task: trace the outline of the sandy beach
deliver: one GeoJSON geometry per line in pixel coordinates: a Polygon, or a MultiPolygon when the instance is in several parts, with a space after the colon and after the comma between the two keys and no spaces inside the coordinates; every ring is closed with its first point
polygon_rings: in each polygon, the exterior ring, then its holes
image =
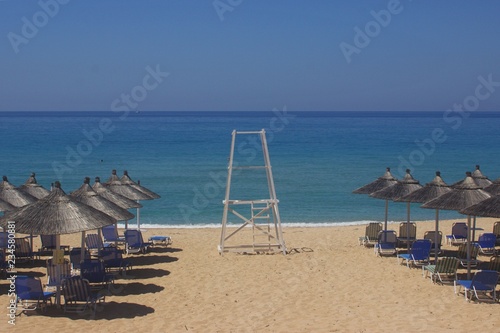
{"type": "MultiPolygon", "coordinates": [[[[463,296],[454,296],[453,285],[432,284],[428,278],[424,279],[420,268],[409,268],[398,264],[395,257],[376,257],[372,249],[358,245],[358,237],[364,235],[364,225],[353,226],[301,228],[285,227],[283,231],[289,254],[259,255],[246,255],[231,253],[220,256],[217,251],[221,229],[148,229],[143,235],[170,235],[174,242],[167,248],[157,245],[145,255],[127,255],[133,266],[126,278],[118,277],[115,284],[124,288],[118,295],[107,296],[105,305],[98,312],[94,320],[75,314],[66,314],[60,309],[50,308],[44,313],[17,316],[14,326],[7,324],[8,285],[6,280],[0,280],[0,303],[3,313],[1,331],[25,332],[45,330],[72,332],[132,332],[136,331],[167,332],[421,332],[435,331],[466,332],[480,330],[493,332],[498,330],[500,304],[466,302],[463,296]]],[[[22,264],[17,265],[19,273],[32,272],[46,282],[45,256],[32,267],[22,264]]],[[[422,237],[425,231],[434,229],[434,221],[417,222],[417,236],[422,237]]],[[[62,244],[79,245],[80,234],[62,235],[62,244]]],[[[478,226],[491,233],[494,219],[478,219],[478,226]]],[[[452,221],[442,221],[440,225],[444,235],[450,232],[452,221]]],[[[390,228],[397,230],[398,224],[391,224],[390,228]]],[[[443,244],[443,249],[457,249],[443,244]]],[[[481,260],[488,261],[490,257],[480,256],[481,260]]],[[[34,249],[39,246],[38,237],[34,249]]]]}

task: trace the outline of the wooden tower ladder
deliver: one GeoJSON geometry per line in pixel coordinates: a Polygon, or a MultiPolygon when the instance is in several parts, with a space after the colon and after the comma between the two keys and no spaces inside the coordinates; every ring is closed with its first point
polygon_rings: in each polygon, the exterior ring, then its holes
{"type": "Polygon", "coordinates": [[[286,255],[286,248],[281,227],[281,223],[278,206],[279,201],[276,196],[272,171],[266,139],[265,130],[259,131],[239,131],[233,130],[228,168],[228,173],[225,196],[223,203],[224,207],[223,211],[221,237],[218,250],[221,255],[225,252],[252,252],[256,253],[269,252],[281,252],[286,255]],[[269,198],[264,199],[246,200],[240,200],[230,199],[233,171],[240,169],[265,169],[269,194],[269,198]],[[234,160],[235,141],[237,135],[258,135],[261,141],[264,160],[264,165],[244,166],[233,164],[234,160]],[[231,245],[225,243],[236,234],[243,230],[246,227],[252,227],[252,243],[231,245]],[[244,222],[228,235],[227,234],[228,213],[234,214],[244,222]],[[248,218],[236,210],[236,206],[240,207],[245,206],[249,206],[250,210],[250,218],[248,218]]]}

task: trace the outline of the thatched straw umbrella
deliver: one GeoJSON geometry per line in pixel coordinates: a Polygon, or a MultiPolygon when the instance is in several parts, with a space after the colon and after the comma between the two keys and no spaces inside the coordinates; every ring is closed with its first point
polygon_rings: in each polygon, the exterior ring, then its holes
{"type": "MultiPolygon", "coordinates": [[[[84,182],[80,188],[69,195],[78,201],[94,208],[100,211],[105,213],[118,221],[125,221],[133,218],[135,216],[127,210],[121,207],[101,196],[90,186],[90,178],[85,176],[84,182]]],[[[101,238],[101,229],[98,229],[98,234],[101,238]]],[[[84,246],[83,241],[84,237],[82,234],[82,250],[84,246]]],[[[115,226],[116,229],[116,223],[115,226]]]]}
{"type": "Polygon", "coordinates": [[[125,209],[135,208],[139,208],[144,207],[139,203],[112,191],[105,187],[100,181],[100,177],[95,177],[95,181],[92,187],[99,195],[103,197],[121,207],[125,209]]]}
{"type": "Polygon", "coordinates": [[[50,191],[46,189],[39,184],[38,184],[36,179],[35,177],[35,173],[31,173],[31,175],[28,179],[23,185],[19,186],[19,189],[24,192],[29,194],[38,199],[40,199],[44,197],[50,193],[50,191]]]}
{"type": "Polygon", "coordinates": [[[391,173],[389,167],[387,167],[385,172],[384,175],[378,178],[374,181],[355,190],[351,193],[358,194],[370,194],[377,191],[392,185],[396,184],[397,180],[391,173]]]}
{"type": "MultiPolygon", "coordinates": [[[[467,172],[465,179],[454,187],[451,191],[423,204],[421,208],[428,208],[444,210],[452,210],[459,211],[489,198],[490,194],[481,189],[481,187],[473,180],[471,172],[467,172]]],[[[471,215],[467,215],[467,220],[468,229],[467,238],[467,262],[468,278],[470,278],[470,273],[471,269],[470,264],[470,255],[471,229],[471,215]]]]}
{"type": "Polygon", "coordinates": [[[123,175],[120,180],[123,184],[129,185],[134,188],[144,193],[153,199],[157,199],[161,197],[160,195],[150,190],[145,187],[140,185],[139,179],[137,183],[132,180],[128,174],[128,170],[125,170],[123,175]]]}
{"type": "Polygon", "coordinates": [[[41,235],[55,235],[68,234],[101,228],[117,222],[114,218],[92,207],[77,201],[62,190],[60,183],[56,181],[52,190],[49,195],[33,203],[17,209],[0,218],[0,225],[5,226],[8,221],[16,221],[16,232],[28,234],[41,235]]]}
{"type": "Polygon", "coordinates": [[[484,188],[484,190],[492,195],[500,195],[500,178],[499,178],[495,180],[491,184],[484,188]]]}
{"type": "MultiPolygon", "coordinates": [[[[369,194],[396,184],[398,180],[391,174],[389,166],[388,168],[387,166],[385,174],[374,181],[355,190],[351,193],[358,194],[369,194]]],[[[387,231],[388,209],[388,199],[385,202],[385,228],[387,231]]]]}
{"type": "MultiPolygon", "coordinates": [[[[125,170],[123,175],[120,181],[124,184],[131,186],[133,188],[138,190],[147,195],[153,199],[157,199],[161,197],[161,196],[145,187],[140,185],[139,179],[137,183],[132,180],[129,176],[127,170],[125,170]]],[[[137,213],[137,228],[140,229],[140,211],[138,208],[137,213]]]]}
{"type": "Polygon", "coordinates": [[[78,201],[94,208],[105,213],[118,221],[129,220],[135,216],[127,210],[121,207],[101,196],[90,186],[90,177],[85,177],[84,182],[80,188],[69,195],[78,201]]]}
{"type": "MultiPolygon", "coordinates": [[[[390,186],[370,194],[370,196],[375,198],[389,200],[398,201],[402,201],[401,198],[423,187],[419,183],[419,181],[414,179],[411,174],[408,168],[404,177],[402,180],[398,180],[395,185],[390,186]]],[[[410,247],[409,236],[410,212],[410,201],[407,201],[407,244],[408,248],[410,247]]],[[[387,221],[386,219],[385,230],[387,230],[387,221]]]]}
{"type": "MultiPolygon", "coordinates": [[[[476,168],[474,172],[472,172],[471,176],[477,185],[484,189],[486,187],[492,184],[492,182],[488,177],[484,176],[480,169],[480,165],[476,165],[476,168]]],[[[455,187],[459,185],[464,181],[462,180],[452,185],[452,187],[455,187]]]]}
{"type": "Polygon", "coordinates": [[[112,191],[132,200],[149,200],[154,199],[146,194],[136,189],[129,185],[122,183],[120,179],[116,174],[116,170],[112,170],[112,175],[104,185],[112,191]]]}
{"type": "MultiPolygon", "coordinates": [[[[117,175],[116,170],[112,170],[112,174],[109,180],[104,185],[112,191],[128,198],[132,200],[140,201],[141,200],[152,200],[153,198],[145,193],[133,187],[129,184],[123,183],[117,175]]],[[[140,229],[140,208],[137,208],[137,229],[140,229]]]]}
{"type": "MultiPolygon", "coordinates": [[[[452,190],[443,180],[439,171],[436,171],[436,175],[434,179],[423,187],[401,198],[400,200],[403,201],[422,203],[432,200],[452,190]]],[[[437,262],[438,256],[438,243],[439,221],[439,210],[440,209],[436,208],[435,221],[435,238],[434,242],[435,250],[435,262],[437,262]]]]}
{"type": "Polygon", "coordinates": [[[6,176],[3,176],[3,180],[0,184],[0,199],[10,204],[15,207],[21,207],[35,202],[38,199],[31,195],[24,192],[19,189],[13,185],[9,182],[6,176]]]}
{"type": "Polygon", "coordinates": [[[13,210],[17,207],[15,207],[7,202],[3,200],[0,199],[0,212],[4,212],[8,211],[13,210]]]}
{"type": "Polygon", "coordinates": [[[492,184],[492,181],[487,177],[484,175],[482,173],[480,169],[480,165],[476,165],[476,170],[472,173],[472,177],[477,184],[482,188],[484,189],[486,187],[492,184]]]}
{"type": "Polygon", "coordinates": [[[489,217],[500,218],[500,196],[493,196],[480,202],[474,205],[468,207],[459,211],[461,214],[485,217],[489,217]]]}

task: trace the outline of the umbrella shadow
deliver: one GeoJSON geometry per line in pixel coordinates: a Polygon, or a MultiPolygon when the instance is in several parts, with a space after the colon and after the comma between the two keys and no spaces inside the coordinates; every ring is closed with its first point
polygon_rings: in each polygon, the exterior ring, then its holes
{"type": "Polygon", "coordinates": [[[124,283],[114,283],[115,287],[120,289],[121,291],[112,295],[115,296],[122,296],[137,295],[141,295],[149,293],[153,294],[154,293],[162,292],[165,288],[161,286],[154,284],[145,284],[137,282],[128,283],[124,283]]]}
{"type": "Polygon", "coordinates": [[[180,260],[176,257],[171,257],[167,255],[148,255],[146,256],[127,256],[126,260],[130,262],[133,267],[139,266],[143,266],[152,265],[160,263],[167,263],[174,262],[180,260]]]}
{"type": "Polygon", "coordinates": [[[73,320],[87,320],[90,318],[93,320],[104,320],[125,319],[129,319],[146,316],[155,312],[155,309],[151,307],[136,303],[126,302],[120,302],[122,303],[111,301],[113,302],[106,302],[103,304],[98,305],[95,318],[92,318],[90,310],[82,314],[68,313],[63,312],[63,310],[55,307],[49,307],[46,311],[38,314],[45,316],[56,318],[67,318],[73,320]]]}
{"type": "Polygon", "coordinates": [[[171,253],[180,252],[184,250],[180,248],[167,247],[163,246],[162,247],[156,246],[150,248],[152,253],[171,253]]]}
{"type": "Polygon", "coordinates": [[[16,268],[29,268],[42,267],[46,267],[47,265],[47,259],[36,259],[32,260],[16,260],[16,268]]]}
{"type": "Polygon", "coordinates": [[[123,280],[144,279],[159,277],[162,277],[170,275],[170,271],[162,269],[146,268],[142,268],[138,269],[134,268],[128,272],[126,276],[121,276],[119,280],[116,280],[119,282],[123,280]]]}

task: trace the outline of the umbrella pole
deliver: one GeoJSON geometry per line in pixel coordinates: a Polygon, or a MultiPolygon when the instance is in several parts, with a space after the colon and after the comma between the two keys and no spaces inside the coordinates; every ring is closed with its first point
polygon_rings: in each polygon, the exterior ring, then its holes
{"type": "Polygon", "coordinates": [[[85,259],[84,254],[85,256],[85,240],[86,232],[84,231],[82,231],[81,242],[81,247],[80,260],[84,260],[85,259]]]}
{"type": "MultiPolygon", "coordinates": [[[[140,230],[140,208],[137,208],[137,230],[140,230]]],[[[138,203],[140,202],[138,201],[137,201],[138,203]]]]}
{"type": "Polygon", "coordinates": [[[476,223],[476,216],[474,216],[473,219],[473,223],[472,234],[471,241],[474,242],[475,240],[476,223]]]}
{"type": "Polygon", "coordinates": [[[30,237],[30,251],[32,256],[34,252],[33,250],[34,248],[33,239],[33,235],[31,232],[30,237]]]}
{"type": "Polygon", "coordinates": [[[467,257],[467,279],[470,280],[471,278],[471,254],[470,250],[471,230],[471,217],[469,214],[467,217],[467,241],[466,245],[467,257]]]}
{"type": "Polygon", "coordinates": [[[410,241],[409,234],[410,226],[409,228],[410,218],[410,203],[408,200],[407,205],[407,223],[406,227],[407,239],[407,248],[409,254],[410,252],[410,241]]]}
{"type": "Polygon", "coordinates": [[[438,241],[439,223],[439,209],[436,209],[435,218],[435,229],[434,246],[435,256],[435,260],[434,264],[436,265],[438,260],[438,241]]]}
{"type": "Polygon", "coordinates": [[[388,217],[388,200],[386,200],[385,203],[385,219],[384,230],[387,231],[388,217]]]}

